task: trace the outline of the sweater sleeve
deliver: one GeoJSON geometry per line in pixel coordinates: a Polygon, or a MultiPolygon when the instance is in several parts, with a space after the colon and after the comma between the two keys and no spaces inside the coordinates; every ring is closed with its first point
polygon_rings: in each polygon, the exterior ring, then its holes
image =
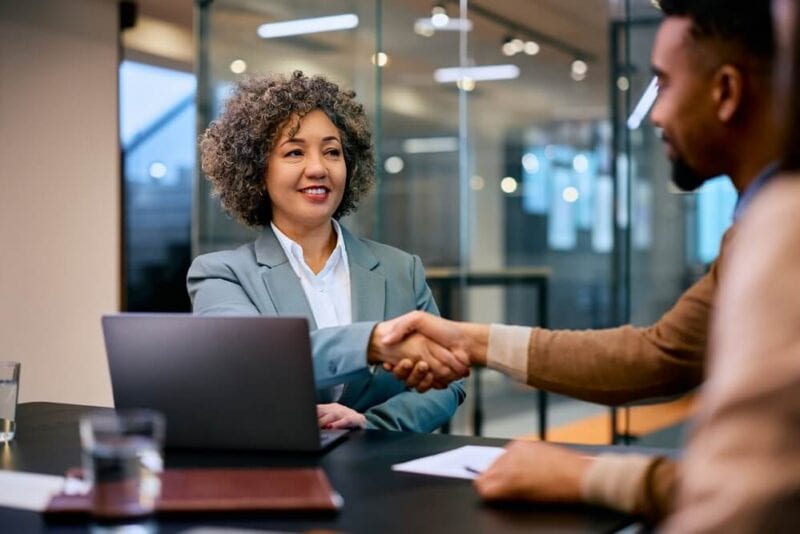
{"type": "Polygon", "coordinates": [[[720,291],[712,332],[709,378],[704,386],[695,426],[686,449],[677,500],[677,512],[664,529],[668,534],[795,532],[800,524],[800,388],[800,228],[796,221],[800,206],[800,178],[794,176],[788,179],[777,178],[756,197],[744,215],[735,241],[731,243],[730,256],[724,285],[720,291]]]}
{"type": "Polygon", "coordinates": [[[654,524],[659,522],[673,511],[677,477],[676,463],[662,457],[653,457],[637,454],[600,454],[593,462],[582,482],[582,497],[585,502],[608,507],[641,517],[648,523],[654,524]]]}
{"type": "Polygon", "coordinates": [[[629,325],[606,329],[577,331],[569,330],[549,330],[538,328],[532,329],[527,362],[527,383],[535,387],[589,401],[610,405],[616,405],[643,399],[680,394],[691,390],[702,382],[705,370],[708,332],[713,300],[718,283],[719,267],[723,262],[725,248],[732,234],[733,227],[723,239],[720,256],[705,275],[681,295],[677,303],[652,326],[642,328],[629,325]]]}
{"type": "Polygon", "coordinates": [[[723,254],[732,234],[732,228],[724,237],[720,256],[707,273],[683,294],[674,306],[651,327],[635,327],[630,325],[598,330],[551,330],[536,328],[522,330],[494,325],[490,330],[490,341],[487,353],[487,365],[525,381],[531,386],[588,401],[611,405],[616,405],[643,399],[680,394],[691,390],[702,382],[705,368],[709,322],[723,254]],[[520,340],[524,331],[529,334],[529,343],[523,344],[520,340]],[[523,359],[526,366],[524,375],[518,371],[523,359]],[[525,344],[528,353],[520,352],[525,344]]]}

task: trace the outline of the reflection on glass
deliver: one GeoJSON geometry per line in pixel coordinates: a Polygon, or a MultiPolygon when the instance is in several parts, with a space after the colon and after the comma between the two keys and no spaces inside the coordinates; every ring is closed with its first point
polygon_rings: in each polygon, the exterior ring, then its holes
{"type": "Polygon", "coordinates": [[[123,60],[120,66],[120,121],[124,168],[124,225],[125,309],[132,311],[188,311],[188,297],[185,290],[185,273],[189,264],[192,179],[195,165],[195,77],[190,73],[123,60]]]}
{"type": "Polygon", "coordinates": [[[700,189],[697,194],[697,246],[696,255],[699,262],[706,264],[712,262],[718,255],[722,236],[731,224],[733,211],[736,203],[737,193],[730,179],[723,176],[707,182],[700,189]]]}

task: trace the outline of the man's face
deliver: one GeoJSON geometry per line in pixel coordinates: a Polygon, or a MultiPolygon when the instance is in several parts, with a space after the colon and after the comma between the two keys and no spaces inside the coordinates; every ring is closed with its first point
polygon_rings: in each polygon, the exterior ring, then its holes
{"type": "Polygon", "coordinates": [[[716,116],[713,92],[714,57],[708,43],[696,41],[690,34],[691,22],[688,17],[668,17],[662,23],[656,36],[652,56],[652,64],[659,83],[659,95],[651,113],[651,119],[654,125],[662,129],[666,153],[673,164],[673,180],[676,186],[683,190],[690,191],[696,189],[708,179],[723,173],[719,163],[720,124],[716,116]]]}

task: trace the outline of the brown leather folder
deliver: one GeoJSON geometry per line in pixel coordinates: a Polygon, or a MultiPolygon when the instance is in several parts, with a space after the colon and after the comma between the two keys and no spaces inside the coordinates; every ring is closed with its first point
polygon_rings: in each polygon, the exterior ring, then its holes
{"type": "MultiPolygon", "coordinates": [[[[259,469],[168,469],[161,475],[162,491],[156,506],[157,513],[190,512],[278,511],[285,512],[300,511],[333,512],[342,507],[342,499],[332,488],[323,470],[318,468],[259,469]]],[[[89,514],[91,507],[91,495],[70,495],[60,494],[53,497],[45,513],[49,516],[76,515],[89,514]]],[[[103,513],[104,516],[114,516],[114,513],[103,513]]]]}

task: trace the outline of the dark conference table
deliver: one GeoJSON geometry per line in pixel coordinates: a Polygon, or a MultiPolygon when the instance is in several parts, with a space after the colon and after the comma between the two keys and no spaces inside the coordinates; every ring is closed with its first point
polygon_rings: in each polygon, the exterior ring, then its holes
{"type": "MultiPolygon", "coordinates": [[[[395,472],[389,470],[392,464],[470,444],[477,445],[503,446],[507,440],[436,434],[421,434],[369,430],[352,432],[346,440],[322,455],[305,455],[246,452],[166,451],[166,467],[251,467],[320,465],[324,469],[333,486],[344,497],[345,507],[336,515],[272,515],[265,513],[188,515],[161,517],[158,521],[159,532],[179,532],[194,527],[206,526],[296,532],[318,529],[354,533],[392,533],[425,532],[468,534],[473,533],[559,532],[563,533],[614,532],[632,523],[632,518],[607,510],[585,506],[557,506],[540,504],[488,505],[481,502],[469,481],[395,472]]],[[[17,413],[17,436],[10,445],[0,448],[1,469],[59,475],[80,463],[80,448],[77,423],[81,414],[93,408],[83,406],[38,402],[20,404],[17,413]]],[[[0,507],[0,529],[4,532],[82,532],[88,530],[88,525],[45,522],[38,513],[0,507]]],[[[590,450],[605,450],[609,447],[595,447],[590,450]]]]}

